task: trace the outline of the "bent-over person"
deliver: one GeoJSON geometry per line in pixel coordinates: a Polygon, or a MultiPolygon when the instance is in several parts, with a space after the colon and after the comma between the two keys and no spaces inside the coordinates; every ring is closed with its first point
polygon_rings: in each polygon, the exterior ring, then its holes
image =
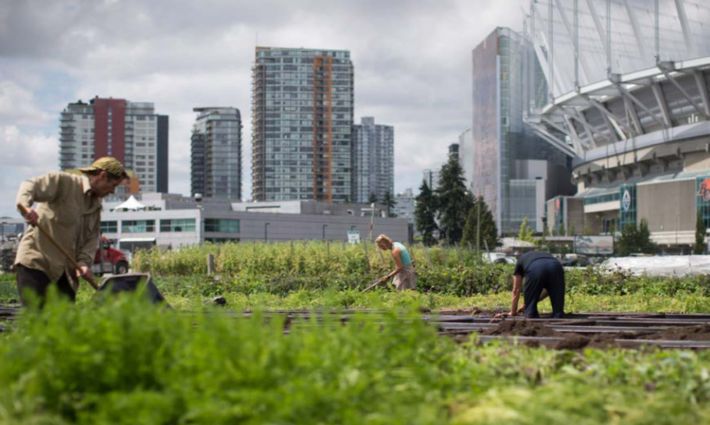
{"type": "Polygon", "coordinates": [[[92,278],[91,266],[99,243],[101,199],[114,191],[128,176],[122,164],[113,157],[103,157],[95,161],[91,166],[79,169],[82,173],[53,172],[24,181],[20,186],[16,200],[18,207],[23,206],[28,212],[22,215],[30,226],[21,239],[15,260],[16,282],[21,302],[26,305],[31,292],[43,304],[50,283],[56,282],[58,293],[74,301],[76,296],[74,280],[77,276],[92,278]],[[80,268],[76,271],[63,253],[38,229],[38,225],[75,259],[80,268]]]}
{"type": "Polygon", "coordinates": [[[510,312],[501,315],[507,315],[514,316],[519,312],[518,307],[519,298],[522,290],[524,301],[523,309],[526,318],[539,318],[537,303],[545,297],[545,291],[550,298],[553,318],[560,318],[564,316],[565,279],[564,269],[559,260],[547,253],[533,251],[522,255],[518,260],[515,267],[513,278],[513,286],[511,308],[510,312]]]}
{"type": "Polygon", "coordinates": [[[416,289],[416,275],[412,258],[406,247],[401,242],[393,242],[386,234],[381,234],[376,239],[376,244],[381,250],[390,251],[396,267],[393,271],[380,279],[380,281],[385,281],[393,277],[393,283],[397,290],[416,289]]]}

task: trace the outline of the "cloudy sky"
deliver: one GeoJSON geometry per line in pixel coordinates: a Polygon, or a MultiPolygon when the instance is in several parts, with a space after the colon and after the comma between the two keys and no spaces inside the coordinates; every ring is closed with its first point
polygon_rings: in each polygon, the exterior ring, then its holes
{"type": "Polygon", "coordinates": [[[376,122],[395,126],[395,191],[418,187],[423,169],[441,166],[447,148],[471,122],[471,49],[498,25],[521,29],[525,0],[125,0],[1,0],[0,9],[0,215],[16,216],[13,205],[17,188],[22,179],[58,169],[58,116],[67,103],[99,96],[153,102],[158,113],[170,115],[169,192],[189,194],[189,140],[195,106],[232,106],[241,109],[243,122],[243,193],[250,198],[251,188],[250,70],[256,45],[264,46],[349,49],[355,70],[355,122],[364,116],[374,116],[376,122]]]}

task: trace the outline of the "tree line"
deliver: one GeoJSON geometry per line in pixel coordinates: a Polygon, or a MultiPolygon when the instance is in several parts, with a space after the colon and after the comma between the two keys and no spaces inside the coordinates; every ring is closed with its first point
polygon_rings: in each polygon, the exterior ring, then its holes
{"type": "Polygon", "coordinates": [[[498,243],[498,233],[495,221],[489,208],[482,196],[475,197],[466,187],[463,170],[455,156],[451,155],[447,163],[442,166],[439,177],[439,181],[436,188],[431,188],[427,182],[423,181],[419,189],[419,193],[416,198],[415,217],[417,229],[422,237],[422,241],[427,247],[441,242],[449,246],[460,245],[465,247],[482,249],[486,248],[492,250],[498,243]]]}

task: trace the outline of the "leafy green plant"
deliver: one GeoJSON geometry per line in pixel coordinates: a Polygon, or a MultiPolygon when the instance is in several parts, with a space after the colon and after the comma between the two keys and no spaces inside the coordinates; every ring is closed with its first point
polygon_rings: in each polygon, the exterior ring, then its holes
{"type": "MultiPolygon", "coordinates": [[[[150,305],[130,295],[108,303],[71,305],[51,301],[43,311],[26,311],[13,330],[0,335],[0,423],[156,424],[313,423],[363,424],[490,424],[513,420],[517,423],[584,424],[625,423],[707,423],[710,418],[710,353],[706,351],[628,351],[624,350],[565,352],[500,343],[477,344],[475,336],[463,346],[436,335],[436,331],[411,310],[399,310],[378,314],[361,314],[343,326],[338,316],[324,314],[314,320],[289,322],[286,335],[284,318],[257,314],[246,317],[217,310],[198,310],[189,315],[150,305]]],[[[355,301],[355,292],[340,300],[346,306],[355,301]]]]}

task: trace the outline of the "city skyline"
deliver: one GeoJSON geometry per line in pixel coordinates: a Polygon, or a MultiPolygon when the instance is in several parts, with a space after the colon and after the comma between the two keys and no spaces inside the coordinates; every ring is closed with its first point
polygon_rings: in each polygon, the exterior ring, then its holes
{"type": "MultiPolygon", "coordinates": [[[[98,96],[123,98],[154,103],[156,110],[170,117],[170,193],[190,193],[190,137],[195,105],[230,105],[243,111],[244,154],[251,151],[250,75],[255,45],[351,50],[355,72],[355,120],[368,115],[395,127],[399,138],[395,147],[395,192],[418,187],[423,168],[438,168],[448,146],[470,123],[470,52],[477,42],[496,26],[522,27],[524,0],[503,5],[486,2],[388,2],[385,8],[377,2],[310,2],[306,5],[289,2],[217,3],[206,9],[190,3],[171,4],[131,2],[71,2],[11,1],[0,4],[0,20],[4,20],[0,35],[0,145],[4,153],[0,163],[4,171],[0,186],[0,215],[14,215],[14,196],[21,180],[58,168],[59,113],[67,103],[98,96]],[[431,29],[425,33],[419,30],[423,26],[431,29]],[[440,157],[430,154],[440,150],[440,157]]],[[[251,192],[251,163],[244,158],[243,193],[251,192]]]]}

